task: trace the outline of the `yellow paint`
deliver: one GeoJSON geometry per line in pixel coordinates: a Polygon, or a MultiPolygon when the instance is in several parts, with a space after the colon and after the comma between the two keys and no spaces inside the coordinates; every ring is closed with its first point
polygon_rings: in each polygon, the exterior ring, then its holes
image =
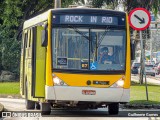
{"type": "Polygon", "coordinates": [[[117,81],[124,76],[126,76],[122,79],[125,81],[124,84],[124,88],[126,89],[130,88],[130,82],[131,78],[130,71],[130,60],[131,62],[130,53],[130,33],[128,21],[128,16],[126,13],[126,23],[127,29],[126,33],[127,31],[126,37],[127,35],[127,40],[126,51],[127,49],[126,56],[126,71],[125,75],[99,75],[83,74],[76,74],[58,73],[54,72],[55,75],[61,79],[67,84],[70,86],[88,86],[87,84],[86,84],[88,80],[94,81],[92,80],[103,81],[110,81],[110,85],[94,85],[92,84],[89,86],[93,87],[108,87],[115,83],[117,81]]]}
{"type": "Polygon", "coordinates": [[[52,66],[51,61],[51,28],[52,30],[51,25],[51,11],[49,12],[48,23],[48,43],[47,50],[46,65],[46,85],[49,86],[53,86],[52,75],[52,69],[51,64],[52,66]]]}
{"type": "Polygon", "coordinates": [[[45,63],[46,51],[45,47],[42,47],[41,44],[41,33],[44,28],[41,26],[37,26],[37,32],[36,47],[36,81],[35,92],[35,96],[42,97],[44,97],[45,93],[45,63]]]}
{"type": "Polygon", "coordinates": [[[126,19],[127,33],[127,48],[126,63],[126,71],[125,80],[126,78],[124,85],[124,87],[125,89],[130,88],[131,74],[131,66],[130,68],[131,64],[130,66],[131,62],[131,57],[130,52],[131,54],[130,48],[131,50],[130,45],[130,34],[129,25],[128,16],[126,13],[126,19]]]}
{"type": "Polygon", "coordinates": [[[77,86],[82,87],[83,85],[83,87],[87,86],[94,87],[108,87],[115,83],[117,81],[123,77],[121,76],[125,76],[123,75],[99,75],[83,74],[72,74],[62,73],[58,73],[54,72],[55,75],[66,83],[67,85],[72,86],[77,86]],[[87,85],[87,81],[89,80],[93,83],[92,81],[108,81],[111,83],[108,85],[94,85],[96,84],[87,85]]]}
{"type": "MultiPolygon", "coordinates": [[[[52,28],[51,25],[52,21],[51,20],[52,14],[51,10],[50,10],[45,13],[40,15],[25,22],[23,28],[24,32],[30,27],[32,27],[48,19],[48,43],[46,55],[46,64],[45,61],[44,52],[46,48],[44,48],[40,47],[41,41],[41,35],[40,31],[43,29],[39,26],[38,28],[37,37],[38,42],[37,43],[38,48],[36,49],[43,49],[42,52],[43,53],[37,52],[37,54],[42,54],[41,57],[37,57],[36,64],[36,96],[39,96],[44,97],[45,91],[44,86],[45,88],[45,84],[48,86],[53,86],[52,74],[52,70],[51,51],[51,32],[52,28]]],[[[76,74],[62,73],[58,73],[54,72],[55,75],[61,79],[67,84],[70,86],[78,86],[80,87],[84,86],[99,87],[103,87],[103,88],[111,86],[113,84],[124,76],[123,74],[121,75],[101,75],[81,74],[76,74]],[[87,82],[88,80],[93,81],[93,80],[100,81],[110,81],[110,85],[96,85],[90,84],[92,85],[87,85],[87,82]]],[[[126,13],[126,17],[127,35],[127,45],[126,64],[125,82],[124,87],[126,89],[130,88],[130,82],[131,78],[130,71],[130,60],[131,62],[130,53],[130,33],[127,14],[126,13]]],[[[29,99],[37,101],[38,99],[31,96],[31,75],[32,71],[27,69],[27,67],[29,63],[27,63],[32,61],[27,61],[25,65],[26,69],[25,67],[26,74],[30,76],[28,79],[29,79],[29,99]]],[[[22,93],[22,89],[24,89],[24,86],[21,84],[25,81],[24,77],[25,77],[24,75],[22,79],[22,76],[20,79],[21,95],[22,93]]],[[[28,56],[28,47],[26,50],[26,56],[28,56]]],[[[22,61],[21,62],[21,68],[22,66],[23,56],[21,56],[22,61]]],[[[39,100],[44,101],[43,97],[42,99],[39,99],[39,100]]],[[[73,59],[77,59],[75,58],[70,58],[73,59]]]]}

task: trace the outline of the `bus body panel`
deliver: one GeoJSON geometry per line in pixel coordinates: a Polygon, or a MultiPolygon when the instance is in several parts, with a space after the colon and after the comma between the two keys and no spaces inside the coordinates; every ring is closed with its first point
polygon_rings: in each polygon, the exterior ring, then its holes
{"type": "Polygon", "coordinates": [[[126,13],[126,21],[127,35],[127,43],[126,47],[127,45],[126,54],[126,72],[125,77],[126,79],[124,84],[124,88],[126,89],[130,88],[131,74],[131,52],[130,48],[131,50],[130,45],[130,32],[129,27],[128,16],[126,13]]]}
{"type": "Polygon", "coordinates": [[[51,13],[50,11],[48,18],[48,40],[47,51],[46,56],[47,54],[46,59],[46,85],[51,86],[53,85],[52,76],[52,68],[51,63],[52,65],[51,58],[51,13]]]}
{"type": "Polygon", "coordinates": [[[105,86],[105,88],[110,86],[114,84],[117,81],[123,77],[125,76],[123,75],[101,75],[95,74],[97,75],[87,74],[76,74],[68,73],[70,74],[64,73],[58,73],[54,72],[53,74],[54,74],[59,78],[65,82],[68,86],[73,86],[86,87],[84,86],[91,87],[99,87],[104,88],[105,86]],[[100,84],[93,84],[93,81],[98,82],[107,82],[109,83],[105,85],[105,83],[103,84],[104,83],[100,84]],[[90,81],[91,83],[89,86],[87,83],[87,81],[90,81]]]}
{"type": "Polygon", "coordinates": [[[26,46],[24,44],[25,35],[24,31],[22,37],[21,50],[21,54],[20,67],[20,93],[22,96],[23,98],[24,96],[24,71],[25,67],[24,65],[25,57],[24,59],[25,54],[24,56],[25,52],[25,49],[22,47],[26,46]]]}
{"type": "Polygon", "coordinates": [[[80,87],[62,86],[53,86],[55,87],[46,86],[46,95],[45,99],[50,100],[68,101],[84,101],[101,102],[129,102],[130,90],[131,89],[115,88],[104,88],[86,87],[80,87]],[[82,90],[90,90],[95,91],[95,95],[87,95],[83,94],[82,90]]]}
{"type": "Polygon", "coordinates": [[[36,47],[36,70],[35,85],[35,95],[33,96],[38,97],[44,97],[45,93],[45,87],[44,89],[45,83],[45,59],[46,55],[44,54],[46,54],[46,50],[45,48],[41,46],[41,31],[45,28],[38,26],[37,28],[37,32],[36,47]]]}
{"type": "MultiPolygon", "coordinates": [[[[49,100],[54,101],[58,100],[63,101],[83,101],[106,102],[129,102],[130,90],[130,82],[131,78],[130,73],[130,34],[127,13],[126,16],[126,38],[127,42],[126,46],[126,61],[125,65],[126,65],[125,73],[121,73],[121,74],[116,72],[112,74],[84,74],[84,72],[78,74],[59,72],[55,72],[53,68],[52,67],[52,44],[52,13],[57,13],[64,14],[69,13],[73,14],[73,9],[67,9],[66,8],[67,12],[65,12],[65,9],[58,9],[54,10],[50,10],[45,13],[38,16],[25,22],[23,27],[24,31],[28,29],[37,26],[36,45],[36,76],[35,80],[33,80],[32,79],[32,67],[28,69],[28,67],[31,63],[31,59],[30,62],[26,60],[28,58],[24,58],[24,52],[21,56],[21,73],[19,74],[25,74],[20,79],[21,94],[24,98],[24,95],[26,80],[25,78],[27,78],[29,88],[28,90],[29,100],[47,102],[44,100],[49,100]],[[46,21],[47,19],[48,27],[48,44],[46,48],[41,46],[41,31],[44,29],[41,27],[43,22],[46,21]],[[53,80],[53,74],[55,75],[64,81],[68,86],[55,86],[53,80]],[[87,85],[87,80],[94,81],[109,81],[109,85],[102,85],[98,84],[98,85],[95,84],[87,85]],[[112,85],[122,78],[123,78],[124,82],[125,82],[123,87],[121,88],[112,88],[111,85],[112,85]],[[96,91],[96,95],[86,95],[82,94],[83,89],[84,90],[91,90],[96,91]],[[25,63],[24,70],[23,72],[23,65],[25,63]]],[[[90,13],[97,15],[99,15],[97,13],[101,11],[97,9],[90,9],[88,14],[91,14],[90,13]],[[95,12],[93,13],[92,12],[92,10],[95,12]]],[[[83,10],[83,12],[80,12],[80,9],[75,11],[78,12],[76,13],[82,14],[86,12],[86,9],[83,10]]],[[[111,13],[112,11],[103,10],[106,14],[112,15],[111,13]]],[[[122,15],[124,16],[126,14],[124,12],[120,12],[119,16],[122,15]]],[[[112,14],[116,15],[116,11],[112,14]]],[[[26,50],[26,56],[28,53],[26,48],[26,50]]]]}
{"type": "Polygon", "coordinates": [[[31,100],[37,101],[38,99],[36,98],[41,98],[45,96],[45,73],[46,61],[45,63],[46,57],[46,48],[42,47],[41,44],[41,32],[44,28],[41,26],[47,21],[48,17],[48,13],[51,11],[47,11],[47,12],[38,16],[38,18],[36,17],[25,22],[24,21],[23,30],[23,35],[22,50],[23,50],[21,54],[21,64],[20,83],[20,89],[22,97],[25,98],[26,84],[28,84],[28,99],[31,100]],[[33,68],[34,66],[32,62],[34,61],[35,67],[34,75],[35,77],[32,76],[33,68]],[[32,61],[33,57],[32,59],[33,56],[37,57],[32,61]],[[33,29],[37,30],[33,33],[33,29]],[[24,39],[25,35],[27,35],[26,40],[25,37],[24,39]],[[32,50],[34,48],[37,50],[32,50]],[[23,64],[25,64],[24,68],[23,65],[23,64]],[[33,42],[35,42],[34,44],[33,46],[33,42]],[[24,47],[27,46],[27,48],[24,47]]]}

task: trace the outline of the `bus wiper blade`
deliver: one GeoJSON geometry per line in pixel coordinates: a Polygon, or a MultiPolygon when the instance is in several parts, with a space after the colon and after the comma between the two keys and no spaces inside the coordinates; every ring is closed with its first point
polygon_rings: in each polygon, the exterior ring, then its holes
{"type": "MultiPolygon", "coordinates": [[[[92,48],[92,53],[98,49],[103,39],[107,33],[109,29],[107,27],[99,40],[98,38],[98,44],[97,42],[96,46],[94,50],[92,48]]],[[[98,55],[96,54],[95,52],[96,56],[98,55]]],[[[97,36],[96,35],[96,37],[97,37],[97,36]]]]}
{"type": "Polygon", "coordinates": [[[77,29],[77,28],[70,25],[68,26],[76,31],[74,32],[76,32],[81,35],[88,40],[89,40],[89,36],[87,36],[82,32],[77,29]]]}
{"type": "Polygon", "coordinates": [[[101,43],[108,31],[106,31],[110,29],[106,28],[100,39],[98,40],[98,44],[96,49],[98,49],[101,43]]]}

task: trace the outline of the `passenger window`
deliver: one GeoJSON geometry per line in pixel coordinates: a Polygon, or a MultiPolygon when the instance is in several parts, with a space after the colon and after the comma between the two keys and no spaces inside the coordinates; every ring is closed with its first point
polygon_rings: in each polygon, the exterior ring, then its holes
{"type": "Polygon", "coordinates": [[[31,47],[30,46],[30,28],[28,31],[28,37],[27,48],[31,47]]]}
{"type": "Polygon", "coordinates": [[[25,33],[23,31],[22,38],[21,45],[21,49],[24,49],[24,43],[25,33]]]}
{"type": "Polygon", "coordinates": [[[25,33],[25,39],[24,37],[25,44],[25,48],[27,48],[28,39],[28,35],[29,34],[25,33]]]}

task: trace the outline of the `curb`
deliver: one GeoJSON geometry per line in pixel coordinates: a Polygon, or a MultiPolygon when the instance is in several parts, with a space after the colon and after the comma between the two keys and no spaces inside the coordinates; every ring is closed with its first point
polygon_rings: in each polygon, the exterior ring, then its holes
{"type": "Polygon", "coordinates": [[[120,108],[127,109],[160,109],[160,104],[147,105],[143,104],[125,104],[120,106],[122,107],[120,108]]]}
{"type": "Polygon", "coordinates": [[[4,111],[4,107],[0,102],[0,117],[2,117],[2,112],[4,111]]]}
{"type": "Polygon", "coordinates": [[[1,94],[0,97],[1,98],[12,98],[17,99],[21,99],[23,97],[20,95],[7,95],[3,94],[5,95],[1,94]]]}

